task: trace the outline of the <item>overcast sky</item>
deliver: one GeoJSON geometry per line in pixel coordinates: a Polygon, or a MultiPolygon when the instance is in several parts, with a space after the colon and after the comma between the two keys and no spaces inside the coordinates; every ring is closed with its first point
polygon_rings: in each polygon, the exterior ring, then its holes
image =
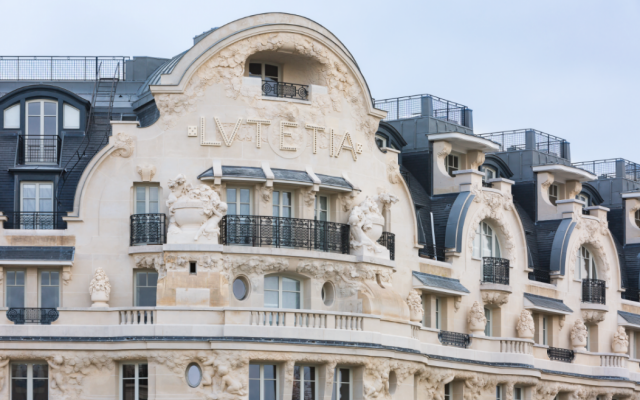
{"type": "Polygon", "coordinates": [[[534,128],[566,139],[572,143],[573,161],[623,157],[640,164],[640,0],[478,0],[356,1],[352,0],[286,1],[237,1],[155,0],[65,1],[35,0],[31,2],[0,0],[0,55],[107,55],[171,57],[189,48],[195,35],[247,15],[275,11],[298,14],[314,20],[332,31],[349,49],[356,59],[376,99],[427,93],[463,104],[473,109],[475,133],[527,128],[534,128]]]}

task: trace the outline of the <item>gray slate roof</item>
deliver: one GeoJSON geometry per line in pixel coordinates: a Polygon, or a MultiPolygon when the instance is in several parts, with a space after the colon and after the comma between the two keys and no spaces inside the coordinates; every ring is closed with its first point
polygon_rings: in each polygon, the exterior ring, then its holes
{"type": "Polygon", "coordinates": [[[349,188],[347,189],[352,189],[352,187],[344,178],[331,176],[320,174],[316,174],[317,177],[321,180],[321,184],[324,185],[331,186],[349,188]]]}
{"type": "Polygon", "coordinates": [[[8,260],[19,261],[23,260],[34,261],[73,261],[75,248],[71,246],[50,246],[46,247],[38,246],[0,246],[0,260],[8,260]]]}
{"type": "Polygon", "coordinates": [[[573,311],[560,300],[528,293],[524,293],[524,297],[536,306],[545,308],[558,310],[560,311],[572,313],[573,311]]]}
{"type": "Polygon", "coordinates": [[[470,293],[470,291],[461,284],[459,280],[420,272],[416,271],[413,271],[413,276],[415,277],[426,286],[433,287],[461,292],[470,293]]]}
{"type": "Polygon", "coordinates": [[[618,311],[618,314],[628,322],[635,325],[640,325],[640,315],[622,311],[618,311]]]}
{"type": "Polygon", "coordinates": [[[281,180],[299,182],[314,183],[309,176],[306,171],[298,171],[294,170],[271,168],[274,175],[274,180],[281,180]]]}
{"type": "MultiPolygon", "coordinates": [[[[222,166],[222,177],[228,177],[262,179],[267,180],[262,168],[255,167],[233,166],[222,166]]],[[[312,179],[305,171],[282,169],[272,168],[275,180],[296,182],[313,183],[312,179]]],[[[354,189],[344,178],[319,174],[315,175],[321,180],[321,184],[324,185],[349,189],[354,189]]],[[[213,168],[209,168],[198,176],[197,179],[208,178],[213,178],[213,168]]]]}

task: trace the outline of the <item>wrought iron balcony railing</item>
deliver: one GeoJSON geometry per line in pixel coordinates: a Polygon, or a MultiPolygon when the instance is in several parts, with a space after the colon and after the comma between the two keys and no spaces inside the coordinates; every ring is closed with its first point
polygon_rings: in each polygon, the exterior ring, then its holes
{"type": "Polygon", "coordinates": [[[582,302],[600,304],[606,304],[606,285],[605,281],[596,279],[583,279],[582,284],[582,302]]]}
{"type": "Polygon", "coordinates": [[[243,245],[255,247],[271,247],[294,248],[348,254],[350,245],[350,225],[326,221],[281,217],[242,215],[226,215],[220,222],[220,243],[226,245],[243,245]]]}
{"type": "Polygon", "coordinates": [[[5,229],[19,229],[36,230],[40,229],[44,230],[65,229],[66,223],[62,220],[62,216],[66,216],[67,212],[10,212],[6,214],[7,220],[5,223],[5,229]]]}
{"type": "Polygon", "coordinates": [[[533,269],[533,271],[528,273],[528,279],[534,281],[551,284],[550,271],[538,269],[533,269]]]}
{"type": "Polygon", "coordinates": [[[466,106],[428,94],[409,96],[379,100],[374,100],[375,107],[388,112],[385,121],[420,117],[430,117],[456,124],[463,126],[468,126],[469,124],[467,113],[468,109],[466,106]]]}
{"type": "Polygon", "coordinates": [[[60,159],[60,155],[62,144],[61,136],[55,135],[26,135],[22,134],[18,136],[18,152],[17,165],[34,164],[58,164],[60,159]]]}
{"type": "Polygon", "coordinates": [[[535,150],[539,152],[552,155],[563,158],[567,158],[566,149],[567,140],[533,129],[519,129],[521,130],[504,131],[481,134],[479,136],[497,143],[500,145],[500,152],[524,150],[535,150]]]}
{"type": "Polygon", "coordinates": [[[269,96],[287,98],[302,100],[308,100],[309,90],[309,86],[305,85],[281,82],[276,82],[264,80],[263,79],[262,90],[264,96],[269,96]]]}
{"type": "Polygon", "coordinates": [[[165,214],[135,214],[130,216],[130,246],[141,245],[166,244],[166,218],[165,214]]]}
{"type": "Polygon", "coordinates": [[[491,188],[493,187],[493,184],[491,182],[487,182],[483,180],[482,183],[482,187],[491,188]]]}
{"type": "Polygon", "coordinates": [[[438,334],[438,338],[440,342],[444,345],[453,346],[463,348],[467,348],[470,343],[470,336],[467,334],[455,332],[445,331],[440,331],[438,334]]]}
{"type": "Polygon", "coordinates": [[[570,363],[573,361],[575,355],[573,350],[558,348],[552,347],[547,348],[547,354],[550,360],[556,361],[560,361],[570,363]]]}
{"type": "Polygon", "coordinates": [[[112,78],[112,72],[117,64],[121,66],[118,76],[120,80],[125,80],[125,68],[121,68],[130,57],[115,57],[53,56],[0,56],[0,80],[23,81],[27,80],[48,81],[94,81],[98,78],[112,78]]]}
{"type": "Polygon", "coordinates": [[[424,258],[428,258],[439,261],[445,261],[446,250],[444,247],[436,246],[425,244],[423,248],[419,250],[419,256],[424,258]]]}
{"type": "Polygon", "coordinates": [[[509,276],[510,264],[508,259],[499,258],[493,257],[483,257],[483,283],[494,283],[498,284],[509,285],[509,276]]]}
{"type": "Polygon", "coordinates": [[[626,288],[624,292],[622,294],[622,299],[638,302],[640,302],[640,290],[636,289],[628,288],[626,288]]]}
{"type": "Polygon", "coordinates": [[[597,176],[598,179],[622,178],[636,182],[640,182],[640,165],[624,159],[607,159],[605,160],[599,160],[575,163],[572,164],[573,166],[587,171],[597,176]]]}
{"type": "Polygon", "coordinates": [[[59,315],[57,309],[53,308],[9,308],[6,314],[7,319],[17,324],[33,323],[36,324],[49,325],[58,319],[59,315]]]}
{"type": "Polygon", "coordinates": [[[390,253],[390,258],[391,260],[395,260],[395,234],[390,232],[383,232],[381,237],[378,239],[378,243],[388,249],[390,253]]]}

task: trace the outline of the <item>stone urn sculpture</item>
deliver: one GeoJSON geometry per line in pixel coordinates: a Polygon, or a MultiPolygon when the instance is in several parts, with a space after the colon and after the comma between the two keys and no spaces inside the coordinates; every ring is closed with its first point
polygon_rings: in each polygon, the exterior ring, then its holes
{"type": "Polygon", "coordinates": [[[349,224],[351,225],[350,234],[350,246],[354,255],[365,255],[389,259],[390,255],[389,250],[377,243],[383,233],[385,220],[380,211],[375,198],[368,195],[360,205],[353,207],[349,217],[349,224]]]}
{"type": "Polygon", "coordinates": [[[612,352],[617,353],[623,354],[627,353],[629,345],[629,339],[623,326],[619,326],[616,332],[613,337],[612,346],[612,352]]]}
{"type": "Polygon", "coordinates": [[[475,301],[469,312],[467,320],[470,333],[476,336],[485,336],[485,328],[487,320],[484,314],[484,308],[476,301],[475,301]]]}
{"type": "Polygon", "coordinates": [[[535,331],[535,326],[534,321],[531,314],[528,310],[522,310],[517,323],[516,329],[518,333],[518,338],[529,339],[533,339],[535,331]]]}
{"type": "Polygon", "coordinates": [[[105,272],[102,268],[98,268],[95,272],[94,277],[90,283],[90,287],[89,289],[93,308],[109,307],[108,302],[110,298],[110,294],[111,286],[108,278],[105,272]]]}
{"type": "Polygon", "coordinates": [[[588,331],[587,333],[587,329],[582,320],[578,319],[575,322],[573,327],[571,331],[571,335],[572,346],[574,350],[586,350],[588,331]]]}
{"type": "Polygon", "coordinates": [[[411,290],[408,295],[406,301],[409,307],[410,313],[410,322],[421,322],[423,318],[423,311],[422,298],[420,294],[415,290],[411,290]]]}

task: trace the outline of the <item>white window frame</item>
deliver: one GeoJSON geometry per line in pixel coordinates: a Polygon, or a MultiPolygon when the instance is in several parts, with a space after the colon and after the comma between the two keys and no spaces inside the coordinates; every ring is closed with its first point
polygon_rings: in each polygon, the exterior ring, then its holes
{"type": "Polygon", "coordinates": [[[581,246],[578,250],[576,258],[575,273],[575,279],[581,281],[585,279],[598,279],[597,276],[598,276],[597,265],[595,261],[595,258],[591,252],[585,247],[581,246]],[[585,259],[588,259],[588,272],[587,277],[583,277],[583,267],[585,259]],[[582,252],[586,252],[587,258],[582,252]]]}
{"type": "MultiPolygon", "coordinates": [[[[302,309],[305,307],[303,306],[304,292],[303,281],[297,278],[292,277],[283,275],[265,275],[264,279],[272,277],[278,277],[278,307],[271,307],[264,304],[264,307],[269,308],[279,309],[283,309],[283,292],[285,292],[283,289],[283,278],[285,278],[297,281],[300,285],[299,297],[300,307],[297,309],[302,309]]],[[[276,291],[271,289],[266,289],[266,284],[263,286],[265,287],[264,292],[270,291],[271,292],[276,291]]],[[[285,291],[287,292],[296,293],[291,291],[285,291]]]]}
{"type": "Polygon", "coordinates": [[[11,272],[15,272],[19,271],[24,272],[24,285],[10,285],[13,286],[21,286],[24,288],[23,293],[23,306],[26,307],[27,291],[27,271],[24,269],[6,269],[4,279],[4,305],[8,308],[8,286],[9,288],[8,273],[11,272]]]}
{"type": "Polygon", "coordinates": [[[435,329],[441,329],[441,299],[437,297],[435,299],[435,329]]]}
{"type": "MultiPolygon", "coordinates": [[[[148,274],[149,273],[154,273],[158,274],[158,281],[159,279],[159,274],[154,270],[150,270],[146,269],[144,270],[134,270],[134,280],[133,289],[134,293],[133,295],[134,303],[134,307],[150,307],[148,306],[138,306],[138,296],[137,292],[138,284],[138,274],[144,273],[148,274]]],[[[157,305],[157,279],[156,281],[156,307],[157,305]]],[[[143,286],[146,287],[152,287],[150,286],[143,286]]],[[[147,284],[148,282],[148,277],[147,279],[147,284]]]]}
{"type": "Polygon", "coordinates": [[[553,184],[549,186],[549,195],[548,195],[550,203],[555,206],[558,199],[559,201],[559,194],[558,196],[559,189],[557,185],[553,184]]]}
{"type": "Polygon", "coordinates": [[[138,188],[145,188],[145,212],[139,214],[152,214],[150,211],[150,204],[152,203],[150,199],[151,188],[155,188],[158,194],[157,199],[157,205],[158,211],[155,213],[160,213],[160,196],[161,198],[160,188],[158,185],[148,184],[134,184],[134,195],[133,214],[138,215],[137,209],[138,201],[138,188]]]}
{"type": "Polygon", "coordinates": [[[319,400],[318,393],[319,381],[318,376],[318,367],[314,365],[303,364],[299,365],[294,365],[294,373],[293,382],[296,382],[295,375],[295,368],[298,367],[300,374],[300,379],[296,381],[300,382],[299,388],[300,390],[300,400],[304,400],[304,386],[305,382],[315,382],[315,392],[313,396],[314,400],[319,400]],[[310,367],[314,368],[314,375],[313,380],[306,381],[304,378],[304,367],[310,367]]]}
{"type": "Polygon", "coordinates": [[[501,385],[497,385],[496,388],[496,400],[503,400],[503,388],[501,385]]]}
{"type": "Polygon", "coordinates": [[[523,400],[524,389],[520,387],[514,387],[514,399],[512,400],[523,400]]]}
{"type": "Polygon", "coordinates": [[[282,79],[283,73],[283,69],[282,65],[283,64],[266,61],[256,60],[249,60],[247,67],[247,73],[250,75],[247,75],[251,77],[249,70],[250,66],[250,64],[261,64],[261,80],[264,81],[266,77],[265,74],[265,69],[266,69],[265,65],[267,64],[278,67],[278,83],[280,83],[284,80],[282,79]]]}
{"type": "Polygon", "coordinates": [[[497,171],[495,168],[487,166],[485,166],[483,167],[485,174],[484,180],[494,179],[498,177],[497,171]],[[488,177],[487,174],[488,171],[490,171],[493,173],[493,177],[488,177]]]}
{"type": "Polygon", "coordinates": [[[542,316],[542,345],[548,346],[548,331],[547,318],[546,316],[542,316]]]}
{"type": "Polygon", "coordinates": [[[236,204],[236,214],[232,214],[228,213],[228,215],[246,215],[238,213],[240,210],[242,204],[248,204],[246,203],[242,203],[240,199],[241,198],[240,193],[241,190],[249,190],[249,215],[253,215],[254,205],[253,192],[252,188],[248,187],[240,186],[233,186],[231,187],[227,187],[225,191],[225,200],[229,206],[229,204],[236,204]],[[231,189],[236,190],[236,203],[230,203],[228,196],[228,191],[231,189]]]}
{"type": "Polygon", "coordinates": [[[382,141],[382,145],[378,146],[380,149],[388,147],[388,139],[382,135],[376,134],[375,137],[376,144],[378,144],[377,141],[380,140],[382,141]]]}
{"type": "Polygon", "coordinates": [[[338,396],[340,387],[344,382],[342,379],[342,375],[341,370],[349,370],[349,378],[347,383],[345,383],[349,385],[349,398],[347,399],[340,398],[340,400],[353,400],[353,368],[336,367],[334,370],[334,377],[332,393],[332,400],[338,400],[338,396]]]}
{"type": "Polygon", "coordinates": [[[456,176],[452,173],[455,171],[459,171],[460,169],[460,158],[458,155],[452,154],[448,154],[445,160],[447,173],[452,177],[456,176]]]}
{"type": "MultiPolygon", "coordinates": [[[[57,308],[61,307],[62,299],[62,288],[61,284],[62,276],[62,271],[58,269],[37,269],[38,291],[38,303],[39,307],[43,307],[42,302],[43,298],[42,291],[42,272],[58,272],[58,307],[57,308]]],[[[48,286],[55,286],[53,285],[45,285],[48,286]]]]}
{"type": "Polygon", "coordinates": [[[272,215],[275,216],[273,212],[273,208],[278,207],[278,216],[282,218],[284,214],[283,212],[285,208],[290,208],[290,216],[286,218],[295,218],[295,199],[294,192],[292,191],[278,189],[273,191],[272,198],[272,215]],[[291,201],[290,206],[283,205],[283,193],[289,193],[291,201]],[[278,193],[278,202],[277,206],[274,202],[276,193],[278,193]]]}
{"type": "Polygon", "coordinates": [[[446,400],[451,400],[452,398],[452,392],[451,383],[448,383],[444,385],[444,394],[443,399],[446,400]]]}
{"type": "Polygon", "coordinates": [[[14,104],[9,106],[3,110],[3,129],[20,129],[21,122],[20,113],[20,102],[14,104]],[[15,112],[15,109],[17,109],[18,116],[17,121],[17,125],[11,125],[7,123],[7,116],[8,112],[13,111],[15,112]]]}
{"type": "Polygon", "coordinates": [[[54,195],[55,187],[53,181],[21,181],[20,184],[20,211],[24,213],[24,185],[36,184],[36,189],[35,206],[36,210],[27,212],[54,212],[54,195]],[[40,211],[40,185],[51,185],[51,190],[52,194],[51,201],[51,211],[40,211]]]}
{"type": "Polygon", "coordinates": [[[472,257],[477,259],[481,259],[484,257],[495,257],[499,258],[502,257],[502,252],[500,242],[495,229],[489,224],[483,220],[478,225],[476,230],[476,234],[474,239],[473,246],[472,257]],[[491,250],[490,254],[484,254],[484,241],[486,240],[486,236],[491,236],[492,244],[491,250]],[[486,225],[490,231],[490,235],[485,234],[483,229],[486,225]]]}
{"type": "MultiPolygon", "coordinates": [[[[30,100],[25,103],[25,135],[29,136],[29,124],[28,120],[30,115],[28,110],[29,108],[29,104],[37,103],[41,103],[40,110],[40,125],[39,134],[40,136],[44,135],[44,123],[45,117],[49,117],[54,116],[45,114],[44,108],[44,103],[52,103],[56,105],[56,131],[55,136],[59,135],[58,129],[59,115],[58,105],[58,101],[51,100],[45,99],[33,99],[35,100],[30,100]]],[[[33,136],[39,136],[37,135],[30,135],[33,136]]]]}
{"type": "MultiPolygon", "coordinates": [[[[280,388],[279,381],[280,369],[277,364],[255,363],[250,363],[250,365],[259,365],[260,369],[260,375],[259,379],[260,383],[260,400],[264,400],[264,384],[265,380],[264,375],[264,366],[267,365],[271,366],[275,366],[275,372],[276,372],[275,376],[276,398],[280,398],[280,388]]],[[[248,376],[249,386],[252,379],[248,376]]]]}
{"type": "Polygon", "coordinates": [[[577,200],[585,202],[584,203],[583,208],[591,206],[590,205],[590,197],[585,194],[581,193],[576,196],[576,198],[577,200]]]}
{"type": "MultiPolygon", "coordinates": [[[[33,400],[33,365],[42,365],[46,366],[47,370],[46,386],[47,388],[48,397],[50,397],[49,379],[49,375],[51,371],[49,371],[49,365],[45,362],[13,362],[9,364],[9,399],[13,398],[13,380],[23,380],[26,378],[14,378],[12,373],[13,373],[12,365],[20,365],[27,364],[27,400],[33,400]]],[[[45,378],[36,378],[38,379],[45,380],[45,378]]]]}
{"type": "Polygon", "coordinates": [[[490,337],[492,336],[492,310],[488,308],[484,307],[484,312],[486,320],[485,331],[485,336],[490,337]]]}
{"type": "Polygon", "coordinates": [[[142,379],[147,379],[147,381],[149,386],[149,369],[147,361],[138,361],[140,362],[133,361],[130,362],[124,362],[119,364],[119,399],[122,400],[124,397],[124,384],[123,369],[124,365],[135,365],[135,376],[134,380],[135,384],[135,400],[139,400],[139,381],[141,378],[139,376],[139,369],[140,365],[147,364],[147,370],[148,376],[142,379]]]}
{"type": "Polygon", "coordinates": [[[330,196],[322,194],[318,194],[315,196],[314,205],[314,219],[317,220],[321,221],[319,218],[319,213],[323,211],[326,211],[327,218],[326,221],[330,221],[330,196]],[[319,209],[320,205],[320,198],[326,198],[326,210],[319,209]]]}
{"type": "MultiPolygon", "coordinates": [[[[79,109],[72,105],[67,103],[63,103],[63,129],[75,130],[80,129],[80,123],[81,113],[79,109]],[[77,112],[77,124],[68,124],[68,120],[67,115],[68,109],[70,113],[77,112]]],[[[69,120],[71,117],[69,114],[69,120]]]]}

